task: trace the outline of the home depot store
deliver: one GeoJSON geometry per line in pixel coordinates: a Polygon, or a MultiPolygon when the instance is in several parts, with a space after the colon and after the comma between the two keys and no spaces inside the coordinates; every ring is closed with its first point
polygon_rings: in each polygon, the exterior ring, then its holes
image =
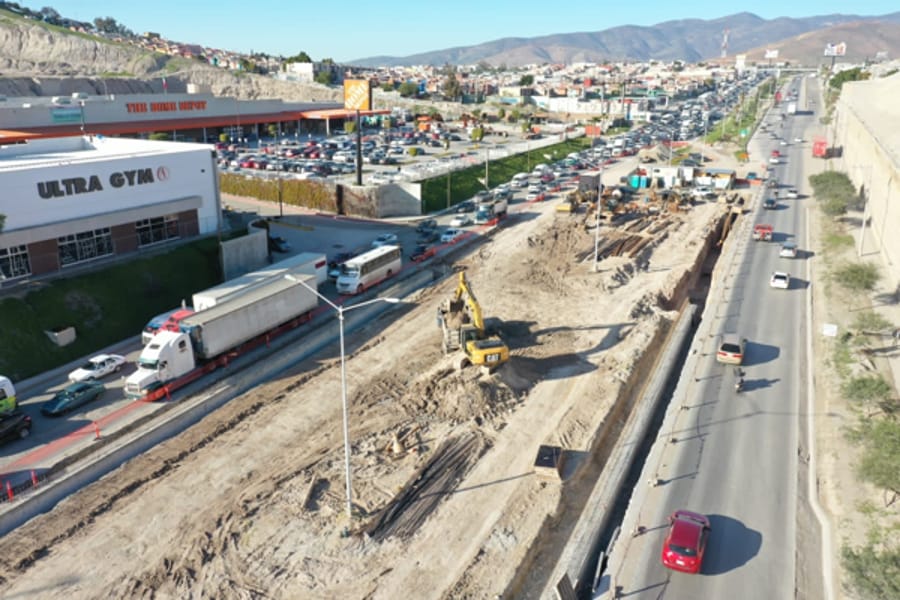
{"type": "Polygon", "coordinates": [[[72,137],[28,140],[23,143],[4,145],[0,136],[0,214],[5,215],[5,224],[0,235],[0,276],[6,281],[47,274],[110,257],[217,231],[219,227],[218,176],[213,153],[208,145],[149,141],[97,136],[72,137]]]}

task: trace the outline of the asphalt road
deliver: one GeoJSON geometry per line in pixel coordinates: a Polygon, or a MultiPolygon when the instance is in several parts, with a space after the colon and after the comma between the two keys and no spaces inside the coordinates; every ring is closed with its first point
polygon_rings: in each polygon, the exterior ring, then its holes
{"type": "MultiPolygon", "coordinates": [[[[645,528],[643,533],[624,531],[618,545],[628,549],[610,565],[613,589],[618,588],[619,598],[726,598],[730,600],[793,597],[795,588],[797,511],[798,415],[805,407],[806,387],[800,371],[806,357],[805,296],[808,292],[805,214],[809,183],[802,181],[804,161],[809,161],[810,143],[793,144],[795,136],[809,140],[819,117],[809,113],[786,118],[783,128],[775,126],[790,143],[784,147],[764,133],[751,143],[751,155],[767,157],[775,147],[785,155],[773,169],[782,187],[799,187],[801,199],[779,198],[778,209],[765,211],[759,202],[750,218],[755,223],[772,223],[776,236],[772,243],[749,241],[749,228],[738,228],[734,234],[746,237],[729,241],[745,247],[736,254],[720,298],[708,298],[715,315],[694,371],[681,374],[689,383],[678,414],[672,427],[661,431],[656,444],[663,444],[655,470],[659,485],[648,486],[641,502],[633,501],[625,520],[645,528]],[[710,517],[712,531],[700,576],[672,572],[661,565],[660,555],[670,513],[681,508],[704,513],[710,517]],[[733,367],[716,363],[714,354],[723,334],[736,334],[747,339],[744,369],[745,392],[735,392],[733,367]],[[769,278],[774,270],[791,272],[792,280],[789,290],[769,288],[769,278]],[[778,257],[782,241],[796,241],[802,251],[796,260],[778,257]]],[[[769,122],[780,122],[773,109],[769,122]]],[[[798,106],[805,107],[804,89],[798,106]]]]}

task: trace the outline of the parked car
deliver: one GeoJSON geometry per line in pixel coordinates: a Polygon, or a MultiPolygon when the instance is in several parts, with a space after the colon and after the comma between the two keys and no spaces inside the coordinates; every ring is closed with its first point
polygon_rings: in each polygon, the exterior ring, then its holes
{"type": "Polygon", "coordinates": [[[27,437],[30,433],[32,422],[31,418],[27,415],[17,410],[10,413],[0,416],[0,440],[5,441],[15,439],[21,439],[27,437]]]}
{"type": "Polygon", "coordinates": [[[270,251],[282,253],[286,253],[291,251],[292,247],[283,237],[279,236],[269,236],[268,241],[268,247],[270,251]]]}
{"type": "Polygon", "coordinates": [[[450,226],[455,228],[467,226],[473,224],[472,218],[467,214],[461,214],[452,218],[450,222],[450,226]]]}
{"type": "Polygon", "coordinates": [[[84,381],[71,384],[55,394],[53,398],[42,405],[39,411],[46,416],[58,416],[70,412],[75,409],[96,399],[104,392],[105,388],[103,384],[95,381],[84,381]]]}
{"type": "Polygon", "coordinates": [[[386,233],[378,236],[370,245],[374,248],[381,247],[381,246],[397,244],[398,242],[398,235],[391,233],[386,233]]]}
{"type": "Polygon", "coordinates": [[[741,365],[743,362],[746,340],[737,336],[731,335],[724,338],[717,351],[716,358],[717,362],[727,364],[741,365]]]}
{"type": "Polygon", "coordinates": [[[667,568],[688,573],[700,573],[704,555],[711,529],[709,519],[705,516],[688,510],[677,510],[669,518],[670,527],[663,544],[661,555],[662,564],[667,568]]]}
{"type": "Polygon", "coordinates": [[[790,275],[785,272],[775,271],[770,279],[770,287],[778,289],[789,289],[790,285],[790,275]]]}
{"type": "Polygon", "coordinates": [[[68,378],[71,383],[100,379],[115,372],[120,371],[125,362],[124,356],[113,354],[100,354],[89,359],[85,364],[69,373],[68,378]]]}
{"type": "Polygon", "coordinates": [[[452,228],[444,231],[440,238],[440,243],[454,243],[464,232],[459,229],[452,229],[452,228]]]}

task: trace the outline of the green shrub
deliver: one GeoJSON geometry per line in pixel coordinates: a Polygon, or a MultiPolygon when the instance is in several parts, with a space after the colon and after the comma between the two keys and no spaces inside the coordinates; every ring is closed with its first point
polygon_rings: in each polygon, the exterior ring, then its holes
{"type": "Polygon", "coordinates": [[[837,283],[850,290],[855,291],[871,291],[880,278],[880,274],[876,265],[867,263],[846,263],[834,272],[834,278],[837,283]]]}
{"type": "Polygon", "coordinates": [[[842,384],[841,391],[845,399],[858,403],[870,404],[883,402],[892,396],[893,390],[890,384],[880,375],[865,375],[852,378],[842,384]]]}
{"type": "Polygon", "coordinates": [[[845,545],[842,550],[842,563],[848,576],[851,585],[863,600],[883,600],[889,598],[900,598],[900,549],[894,547],[876,548],[871,543],[856,549],[845,545]]]}
{"type": "Polygon", "coordinates": [[[892,323],[882,315],[873,311],[865,311],[858,314],[854,322],[853,327],[858,331],[879,331],[886,330],[893,327],[892,323]]]}

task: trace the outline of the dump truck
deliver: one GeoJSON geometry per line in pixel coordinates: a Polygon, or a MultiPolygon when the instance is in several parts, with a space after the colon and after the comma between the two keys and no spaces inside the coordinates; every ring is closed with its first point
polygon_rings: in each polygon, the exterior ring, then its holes
{"type": "Polygon", "coordinates": [[[442,347],[445,354],[457,353],[455,366],[460,369],[470,365],[479,366],[491,372],[509,360],[509,348],[498,334],[500,322],[496,319],[485,319],[482,314],[481,306],[476,299],[466,278],[464,271],[460,271],[458,277],[458,285],[452,297],[444,302],[438,309],[437,319],[443,335],[442,347]]]}
{"type": "Polygon", "coordinates": [[[506,197],[482,201],[477,204],[474,222],[478,224],[485,224],[491,221],[501,219],[507,215],[508,203],[506,197]]]}
{"type": "Polygon", "coordinates": [[[312,310],[318,305],[316,275],[292,276],[293,280],[283,277],[269,282],[239,296],[203,310],[181,320],[179,331],[163,330],[154,335],[142,351],[138,360],[138,368],[125,382],[125,392],[130,397],[140,397],[161,386],[193,374],[199,369],[210,371],[219,365],[219,359],[224,357],[220,364],[227,364],[226,354],[239,353],[242,346],[261,339],[285,326],[293,326],[308,319],[312,310]]]}

